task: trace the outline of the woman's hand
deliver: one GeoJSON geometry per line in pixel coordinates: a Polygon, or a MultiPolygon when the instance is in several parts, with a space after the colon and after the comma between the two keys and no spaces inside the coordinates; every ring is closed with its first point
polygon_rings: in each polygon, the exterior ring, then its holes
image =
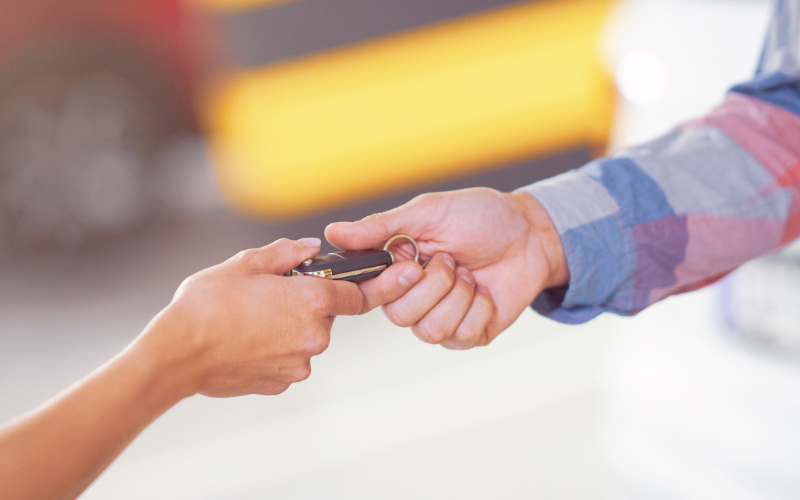
{"type": "Polygon", "coordinates": [[[318,238],[297,241],[281,240],[263,248],[244,251],[226,262],[193,275],[182,284],[171,302],[132,344],[112,360],[34,412],[0,428],[0,498],[40,500],[75,499],[147,425],[180,400],[197,393],[220,397],[250,394],[277,394],[310,375],[310,358],[326,350],[335,314],[358,314],[363,308],[363,296],[355,284],[314,278],[281,276],[320,251],[318,238]]]}
{"type": "Polygon", "coordinates": [[[356,315],[362,310],[363,296],[355,284],[310,277],[284,277],[284,273],[319,253],[320,240],[312,238],[298,241],[281,240],[262,248],[243,251],[227,261],[191,276],[180,286],[171,303],[151,324],[138,342],[156,356],[169,358],[178,374],[176,380],[185,380],[185,394],[198,393],[214,397],[225,397],[253,394],[273,395],[283,392],[293,383],[305,380],[311,373],[310,358],[323,352],[329,346],[331,326],[336,315],[356,315]]]}

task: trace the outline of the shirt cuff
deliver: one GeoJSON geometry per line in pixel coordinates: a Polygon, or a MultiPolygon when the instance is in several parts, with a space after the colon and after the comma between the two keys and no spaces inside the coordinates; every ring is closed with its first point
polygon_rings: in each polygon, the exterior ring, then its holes
{"type": "Polygon", "coordinates": [[[599,166],[595,161],[579,170],[575,170],[520,188],[515,192],[524,192],[534,196],[547,212],[560,235],[570,274],[570,281],[567,286],[545,290],[532,302],[532,308],[541,314],[562,323],[573,324],[584,323],[607,311],[630,316],[638,311],[630,311],[632,283],[636,265],[636,254],[632,231],[614,198],[591,174],[599,166]]]}

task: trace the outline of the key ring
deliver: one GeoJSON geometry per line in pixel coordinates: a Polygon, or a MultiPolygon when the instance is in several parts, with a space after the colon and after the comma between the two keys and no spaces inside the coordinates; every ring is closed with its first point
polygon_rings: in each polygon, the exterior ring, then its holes
{"type": "Polygon", "coordinates": [[[409,241],[413,244],[415,250],[415,254],[414,261],[419,263],[419,257],[420,253],[419,248],[415,240],[411,237],[405,234],[398,234],[391,237],[386,243],[382,249],[387,252],[391,255],[393,264],[395,262],[395,258],[393,253],[388,250],[392,243],[398,239],[405,239],[409,241]]]}

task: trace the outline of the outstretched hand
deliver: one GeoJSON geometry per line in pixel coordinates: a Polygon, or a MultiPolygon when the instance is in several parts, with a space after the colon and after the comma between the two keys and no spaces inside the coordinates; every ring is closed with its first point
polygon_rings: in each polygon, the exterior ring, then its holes
{"type": "Polygon", "coordinates": [[[277,394],[310,375],[310,358],[327,349],[334,317],[339,314],[357,314],[363,309],[364,297],[355,284],[308,277],[285,277],[281,275],[319,253],[320,240],[315,238],[296,241],[281,240],[262,248],[247,250],[222,263],[193,275],[181,285],[170,304],[150,322],[142,334],[119,355],[45,405],[0,429],[0,498],[64,499],[77,497],[145,427],[180,400],[198,393],[218,397],[252,394],[277,394]]]}
{"type": "MultiPolygon", "coordinates": [[[[339,248],[354,250],[380,247],[393,234],[406,233],[418,242],[422,259],[428,263],[422,273],[413,262],[401,262],[373,280],[366,281],[359,285],[365,297],[364,311],[382,304],[386,315],[397,325],[411,327],[416,335],[424,341],[455,349],[466,349],[487,344],[514,322],[541,290],[568,282],[569,276],[559,236],[541,205],[527,193],[503,193],[487,188],[475,188],[458,191],[425,194],[400,207],[352,223],[342,222],[329,225],[325,233],[328,241],[339,248]]],[[[409,244],[394,253],[408,260],[413,254],[409,244]]]]}
{"type": "Polygon", "coordinates": [[[284,273],[296,267],[319,252],[319,240],[314,238],[299,241],[281,240],[262,248],[246,250],[226,261],[189,277],[178,289],[172,302],[151,324],[141,341],[158,344],[160,352],[174,353],[187,376],[189,392],[219,397],[253,394],[273,395],[283,392],[290,384],[304,380],[311,374],[310,358],[323,352],[329,344],[331,328],[336,315],[355,315],[363,309],[364,297],[355,284],[308,277],[283,277],[284,273]]]}

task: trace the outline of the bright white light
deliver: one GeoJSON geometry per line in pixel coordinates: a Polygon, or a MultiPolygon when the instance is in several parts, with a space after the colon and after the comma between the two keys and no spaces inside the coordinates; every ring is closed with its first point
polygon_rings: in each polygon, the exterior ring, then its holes
{"type": "Polygon", "coordinates": [[[618,88],[623,97],[636,104],[651,104],[660,100],[665,94],[669,84],[668,71],[666,66],[658,57],[646,52],[636,51],[630,53],[623,57],[616,70],[616,80],[618,88]]]}

